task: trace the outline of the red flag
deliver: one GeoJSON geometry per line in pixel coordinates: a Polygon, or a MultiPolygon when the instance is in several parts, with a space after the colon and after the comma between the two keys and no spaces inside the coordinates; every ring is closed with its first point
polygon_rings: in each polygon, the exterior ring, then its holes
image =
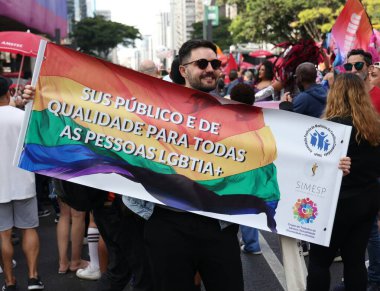
{"type": "Polygon", "coordinates": [[[332,33],[337,47],[343,59],[344,59],[349,51],[356,48],[360,48],[367,51],[372,33],[372,26],[363,6],[359,0],[348,0],[345,5],[344,8],[338,17],[332,29],[332,33]]]}
{"type": "Polygon", "coordinates": [[[228,62],[225,68],[225,74],[228,76],[231,70],[238,70],[238,66],[234,57],[231,52],[229,55],[228,62]]]}

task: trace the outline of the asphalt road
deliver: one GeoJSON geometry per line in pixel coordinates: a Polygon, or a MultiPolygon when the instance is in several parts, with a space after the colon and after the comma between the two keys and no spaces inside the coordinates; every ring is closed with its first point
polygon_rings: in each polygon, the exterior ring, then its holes
{"type": "MultiPolygon", "coordinates": [[[[285,286],[285,282],[281,260],[280,248],[277,235],[267,232],[261,232],[260,241],[263,252],[263,255],[255,255],[241,254],[243,265],[245,287],[245,291],[283,291],[285,286]]],[[[51,215],[40,219],[40,226],[38,231],[40,236],[40,245],[39,272],[45,285],[45,290],[64,291],[68,290],[75,291],[86,291],[95,290],[96,281],[89,281],[80,279],[72,272],[62,275],[58,275],[58,256],[54,218],[55,216],[51,215]]],[[[27,290],[27,272],[25,260],[23,256],[20,244],[15,247],[15,258],[17,262],[15,273],[19,290],[27,290]]],[[[331,268],[332,280],[332,286],[339,283],[342,273],[342,263],[334,263],[331,268]]],[[[88,251],[85,245],[83,252],[84,259],[88,258],[88,251]]],[[[0,282],[3,282],[3,275],[0,274],[0,282]]],[[[126,286],[125,291],[133,290],[126,286]]],[[[181,291],[179,287],[178,291],[181,291]]]]}

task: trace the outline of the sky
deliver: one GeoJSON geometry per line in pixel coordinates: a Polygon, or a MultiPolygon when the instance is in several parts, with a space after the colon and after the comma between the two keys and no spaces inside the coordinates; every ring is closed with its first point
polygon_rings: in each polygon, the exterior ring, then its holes
{"type": "MultiPolygon", "coordinates": [[[[169,12],[170,8],[170,0],[96,0],[96,10],[111,10],[111,20],[117,22],[136,27],[142,35],[152,35],[153,39],[157,29],[156,25],[157,17],[161,12],[169,12]]],[[[134,67],[134,65],[126,60],[134,55],[133,50],[118,45],[117,53],[120,64],[134,67]]],[[[154,60],[157,64],[159,63],[158,59],[154,55],[154,60]]],[[[136,46],[139,47],[139,40],[136,40],[136,46]]]]}
{"type": "Polygon", "coordinates": [[[127,25],[134,26],[139,29],[140,33],[144,35],[153,35],[155,30],[156,23],[155,22],[156,16],[161,12],[168,12],[170,7],[169,4],[169,0],[96,0],[96,10],[111,10],[111,20],[122,23],[127,25]]]}

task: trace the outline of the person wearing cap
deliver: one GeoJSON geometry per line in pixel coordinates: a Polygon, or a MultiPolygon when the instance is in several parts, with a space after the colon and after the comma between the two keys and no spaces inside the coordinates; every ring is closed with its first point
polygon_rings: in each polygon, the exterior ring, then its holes
{"type": "Polygon", "coordinates": [[[24,111],[9,105],[11,97],[9,90],[12,83],[10,79],[0,77],[0,158],[2,162],[0,164],[0,224],[1,252],[3,260],[4,284],[1,291],[17,290],[15,277],[12,268],[13,251],[12,238],[12,228],[16,227],[22,230],[23,237],[22,244],[28,267],[28,290],[43,290],[44,286],[40,279],[37,269],[37,264],[39,252],[39,238],[36,229],[39,225],[35,183],[35,177],[33,173],[21,169],[13,165],[13,159],[15,152],[20,131],[24,116],[24,111]]]}
{"type": "Polygon", "coordinates": [[[380,62],[374,62],[372,66],[369,74],[369,78],[370,82],[372,85],[380,88],[380,62]]]}
{"type": "MultiPolygon", "coordinates": [[[[380,234],[379,230],[380,224],[379,216],[378,214],[372,226],[370,235],[367,247],[368,257],[368,291],[374,291],[380,289],[380,234]]],[[[371,84],[375,87],[380,88],[380,62],[374,62],[369,69],[369,80],[371,84]]],[[[380,106],[379,104],[374,107],[379,108],[380,106]]],[[[380,99],[377,100],[380,102],[380,99]]]]}
{"type": "Polygon", "coordinates": [[[369,76],[370,83],[373,87],[373,88],[370,92],[372,99],[373,104],[376,110],[380,113],[380,62],[375,62],[372,67],[372,71],[370,73],[370,78],[369,76]],[[372,91],[372,95],[371,93],[372,91]]]}

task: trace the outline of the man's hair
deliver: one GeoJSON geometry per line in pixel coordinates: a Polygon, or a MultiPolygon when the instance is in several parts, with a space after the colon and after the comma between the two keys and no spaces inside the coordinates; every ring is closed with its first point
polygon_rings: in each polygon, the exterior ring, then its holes
{"type": "Polygon", "coordinates": [[[0,97],[5,96],[5,95],[9,90],[9,89],[12,84],[12,80],[4,77],[0,76],[0,97]]]}
{"type": "Polygon", "coordinates": [[[176,56],[175,56],[171,65],[171,69],[169,75],[172,81],[177,84],[183,85],[186,83],[185,80],[181,74],[180,75],[179,66],[180,66],[179,59],[178,55],[176,56]]]}
{"type": "Polygon", "coordinates": [[[157,68],[154,62],[150,60],[145,60],[141,62],[139,66],[139,72],[141,72],[147,74],[154,74],[158,72],[157,68]]]}
{"type": "Polygon", "coordinates": [[[233,81],[238,78],[238,72],[235,70],[230,70],[229,75],[229,80],[232,81],[233,81]]]}
{"type": "Polygon", "coordinates": [[[191,51],[197,48],[203,47],[204,48],[209,48],[215,52],[216,55],[217,53],[217,49],[215,45],[211,42],[206,40],[189,40],[183,44],[179,50],[179,60],[180,64],[184,64],[187,61],[191,54],[191,51]]]}
{"type": "Polygon", "coordinates": [[[367,66],[372,65],[372,55],[368,52],[367,52],[362,49],[354,49],[347,53],[347,60],[350,56],[355,55],[359,55],[363,56],[364,60],[367,65],[367,66]]]}
{"type": "Polygon", "coordinates": [[[245,77],[250,80],[254,79],[253,78],[253,73],[249,70],[248,70],[244,73],[244,77],[245,77]]]}
{"type": "Polygon", "coordinates": [[[297,78],[300,78],[301,82],[312,84],[316,82],[317,75],[317,71],[314,64],[309,62],[304,62],[306,63],[301,63],[297,68],[296,70],[297,78]]]}
{"type": "Polygon", "coordinates": [[[232,88],[230,95],[231,100],[237,101],[246,104],[251,105],[254,103],[255,99],[255,92],[253,88],[249,85],[244,83],[239,83],[232,88]]]}

